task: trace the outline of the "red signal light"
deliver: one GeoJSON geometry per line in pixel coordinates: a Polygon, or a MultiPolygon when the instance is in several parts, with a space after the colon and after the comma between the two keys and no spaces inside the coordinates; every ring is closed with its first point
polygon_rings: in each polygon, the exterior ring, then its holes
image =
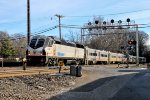
{"type": "Polygon", "coordinates": [[[130,45],[136,45],[136,41],[134,40],[129,40],[128,43],[130,45]]]}
{"type": "Polygon", "coordinates": [[[129,45],[132,45],[132,41],[130,39],[128,42],[129,45]]]}

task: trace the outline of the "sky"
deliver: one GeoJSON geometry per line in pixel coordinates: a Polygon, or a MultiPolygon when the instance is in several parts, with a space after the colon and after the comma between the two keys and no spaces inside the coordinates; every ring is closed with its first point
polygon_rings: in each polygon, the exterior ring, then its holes
{"type": "MultiPolygon", "coordinates": [[[[150,27],[150,24],[150,10],[149,3],[150,5],[150,0],[30,0],[31,12],[31,33],[34,34],[48,28],[54,27],[54,26],[58,25],[58,18],[54,15],[59,14],[63,16],[64,16],[61,20],[61,24],[72,25],[78,25],[82,26],[89,21],[92,21],[95,16],[100,16],[104,18],[104,20],[108,21],[112,19],[116,21],[120,20],[124,21],[128,18],[135,21],[136,24],[149,24],[150,27]],[[125,14],[117,14],[119,13],[123,13],[125,14]],[[125,13],[126,12],[132,12],[130,13],[125,13]],[[111,15],[111,14],[115,14],[116,15],[111,15]]],[[[21,33],[25,35],[27,34],[27,0],[0,0],[0,31],[5,31],[9,33],[11,35],[15,33],[21,33]]],[[[53,30],[45,33],[44,34],[48,35],[52,35],[59,36],[59,32],[57,28],[53,30]]],[[[64,37],[67,37],[67,35],[71,29],[67,29],[63,28],[62,31],[64,37]]],[[[144,28],[138,29],[145,32],[149,34],[150,36],[150,28],[149,26],[148,28],[144,28]]],[[[77,29],[76,29],[75,31],[81,31],[77,29]]],[[[148,43],[150,44],[150,40],[148,43]]]]}

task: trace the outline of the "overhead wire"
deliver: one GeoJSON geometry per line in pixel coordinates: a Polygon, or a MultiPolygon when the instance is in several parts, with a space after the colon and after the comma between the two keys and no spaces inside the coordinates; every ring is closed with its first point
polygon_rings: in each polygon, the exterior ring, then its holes
{"type": "MultiPolygon", "coordinates": [[[[135,10],[135,11],[124,12],[118,13],[109,14],[99,15],[95,15],[98,16],[102,16],[115,15],[125,14],[129,13],[133,13],[145,11],[150,10],[150,8],[146,8],[148,9],[135,10]]],[[[52,28],[43,29],[37,32],[34,32],[33,35],[36,35],[44,33],[54,29],[58,27],[59,26],[55,26],[52,28]]],[[[82,27],[78,25],[62,25],[63,28],[75,28],[79,29],[82,27]]],[[[150,26],[146,26],[146,25],[150,25],[150,23],[146,23],[148,24],[137,24],[141,26],[138,28],[146,28],[150,27],[150,26]],[[140,27],[144,25],[145,25],[144,27],[140,27]]],[[[62,16],[65,17],[94,17],[92,16],[62,16]]],[[[16,23],[14,22],[9,22],[12,23],[16,23]]],[[[44,26],[39,27],[41,28],[44,26]]],[[[45,19],[45,17],[42,18],[45,19]]],[[[47,18],[48,18],[48,17],[47,16],[47,18]]],[[[52,19],[52,18],[51,17],[51,19],[52,19]]],[[[17,22],[18,22],[18,21],[17,20],[17,22]]],[[[1,23],[0,22],[0,24],[1,24],[1,23]]],[[[48,25],[48,24],[47,23],[47,25],[48,25]]]]}
{"type": "MultiPolygon", "coordinates": [[[[148,9],[143,9],[131,11],[126,12],[114,13],[101,15],[93,15],[96,16],[105,16],[118,15],[124,14],[133,13],[145,11],[150,10],[150,8],[146,8],[148,9]]],[[[90,15],[86,15],[88,16],[63,16],[66,17],[94,17],[90,15]]]]}
{"type": "Polygon", "coordinates": [[[34,32],[32,36],[39,35],[46,32],[50,31],[57,28],[58,26],[57,24],[56,26],[49,28],[36,32],[34,32]]]}

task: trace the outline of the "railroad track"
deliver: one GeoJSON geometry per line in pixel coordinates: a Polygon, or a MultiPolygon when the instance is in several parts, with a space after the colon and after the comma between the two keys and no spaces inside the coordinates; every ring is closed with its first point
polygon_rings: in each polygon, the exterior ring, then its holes
{"type": "MultiPolygon", "coordinates": [[[[21,66],[17,67],[0,67],[0,77],[5,77],[20,76],[29,75],[44,74],[50,74],[54,75],[58,73],[59,71],[59,67],[55,66],[56,67],[44,67],[40,66],[36,67],[31,66],[26,68],[26,70],[23,70],[23,67],[21,66]]],[[[118,64],[112,64],[110,65],[86,65],[83,67],[90,67],[92,66],[95,67],[93,66],[97,67],[101,67],[101,66],[105,67],[118,68],[118,64]]],[[[61,71],[63,73],[69,73],[70,69],[69,71],[69,66],[64,66],[61,71]]],[[[127,65],[126,64],[123,64],[119,65],[119,68],[123,68],[127,65]]],[[[135,64],[130,64],[129,66],[130,68],[135,67],[135,64]]],[[[144,67],[143,68],[147,66],[145,65],[140,65],[140,67],[144,67]]]]}
{"type": "MultiPolygon", "coordinates": [[[[32,67],[25,69],[27,70],[22,70],[22,68],[20,67],[12,67],[14,68],[6,67],[2,67],[4,68],[0,68],[0,77],[9,77],[20,76],[24,76],[28,75],[29,77],[29,75],[44,74],[49,74],[54,75],[58,74],[59,70],[58,68],[53,68],[49,69],[48,67],[32,67]]],[[[69,69],[67,68],[63,68],[61,71],[61,73],[69,73],[69,69]]]]}

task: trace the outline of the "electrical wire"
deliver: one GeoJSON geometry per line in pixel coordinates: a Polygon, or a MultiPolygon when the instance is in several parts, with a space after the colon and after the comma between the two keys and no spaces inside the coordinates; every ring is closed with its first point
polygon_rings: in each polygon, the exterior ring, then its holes
{"type": "MultiPolygon", "coordinates": [[[[150,10],[150,8],[146,8],[148,9],[144,9],[132,11],[125,12],[115,13],[100,15],[94,15],[97,16],[105,16],[118,15],[131,13],[135,13],[145,11],[150,10]]],[[[94,17],[89,15],[88,15],[86,16],[63,16],[66,17],[94,17]]]]}
{"type": "Polygon", "coordinates": [[[36,32],[32,33],[34,34],[30,36],[32,36],[39,35],[52,30],[56,29],[58,26],[54,26],[54,27],[49,28],[36,32]]]}

